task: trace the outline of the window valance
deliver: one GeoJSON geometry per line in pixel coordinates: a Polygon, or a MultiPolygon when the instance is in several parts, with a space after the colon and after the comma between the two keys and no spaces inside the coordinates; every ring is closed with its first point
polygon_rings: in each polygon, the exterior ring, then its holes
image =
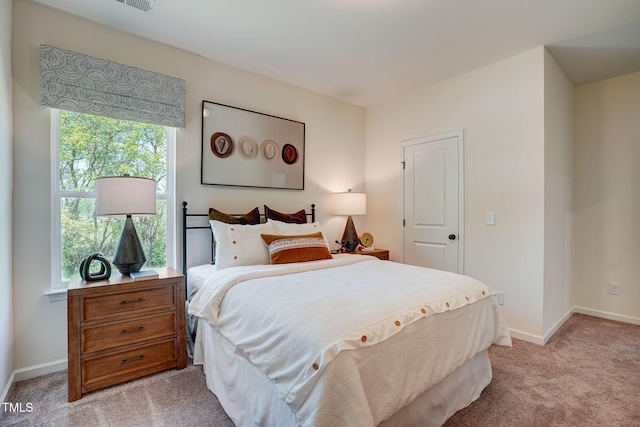
{"type": "Polygon", "coordinates": [[[40,46],[41,60],[41,106],[121,119],[175,127],[184,129],[185,117],[184,107],[185,89],[185,81],[182,79],[55,47],[43,44],[40,46]]]}

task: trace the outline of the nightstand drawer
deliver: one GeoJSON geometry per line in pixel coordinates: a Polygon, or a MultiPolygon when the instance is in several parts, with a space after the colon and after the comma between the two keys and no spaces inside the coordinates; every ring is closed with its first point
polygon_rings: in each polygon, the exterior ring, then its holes
{"type": "Polygon", "coordinates": [[[164,314],[141,317],[125,321],[88,327],[83,328],[81,341],[82,343],[82,354],[86,353],[120,347],[146,341],[167,337],[173,337],[176,333],[176,323],[175,312],[162,313],[164,314]]]}
{"type": "Polygon", "coordinates": [[[104,382],[124,376],[128,376],[137,371],[143,371],[152,372],[154,367],[158,367],[158,371],[176,365],[176,343],[175,339],[169,340],[142,346],[124,351],[86,359],[82,363],[82,382],[83,386],[91,386],[91,383],[104,382]]]}
{"type": "Polygon", "coordinates": [[[162,309],[171,309],[175,308],[175,295],[174,286],[164,286],[155,288],[137,291],[125,292],[114,294],[84,297],[82,300],[82,322],[107,318],[110,319],[114,316],[132,314],[162,309]]]}

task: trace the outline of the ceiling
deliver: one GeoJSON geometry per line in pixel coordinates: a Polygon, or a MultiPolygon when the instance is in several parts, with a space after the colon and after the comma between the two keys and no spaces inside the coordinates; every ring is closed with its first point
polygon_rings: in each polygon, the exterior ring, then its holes
{"type": "Polygon", "coordinates": [[[116,29],[187,50],[211,59],[318,92],[361,106],[371,106],[393,98],[399,94],[467,72],[545,44],[572,83],[579,85],[640,70],[640,1],[635,0],[112,0],[33,0],[116,29]],[[150,2],[153,9],[147,13],[125,3],[143,4],[150,2]]]}

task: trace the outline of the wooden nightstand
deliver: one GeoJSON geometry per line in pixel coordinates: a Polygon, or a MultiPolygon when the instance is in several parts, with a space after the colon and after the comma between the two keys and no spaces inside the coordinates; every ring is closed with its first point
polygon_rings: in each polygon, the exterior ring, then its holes
{"type": "Polygon", "coordinates": [[[383,249],[375,249],[372,251],[364,251],[356,250],[350,254],[364,255],[368,255],[373,256],[381,260],[389,260],[389,250],[383,249]]]}
{"type": "Polygon", "coordinates": [[[74,401],[81,398],[82,394],[105,387],[171,368],[182,369],[186,367],[185,288],[184,276],[171,267],[154,269],[160,274],[156,279],[132,281],[130,277],[114,274],[110,280],[90,282],[80,280],[72,281],[68,289],[68,401],[74,401]]]}

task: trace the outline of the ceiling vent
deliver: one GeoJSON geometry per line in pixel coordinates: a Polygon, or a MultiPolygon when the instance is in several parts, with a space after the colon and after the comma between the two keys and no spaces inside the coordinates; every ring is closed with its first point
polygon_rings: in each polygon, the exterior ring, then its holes
{"type": "Polygon", "coordinates": [[[115,0],[118,2],[145,12],[151,12],[155,5],[155,0],[115,0]]]}

